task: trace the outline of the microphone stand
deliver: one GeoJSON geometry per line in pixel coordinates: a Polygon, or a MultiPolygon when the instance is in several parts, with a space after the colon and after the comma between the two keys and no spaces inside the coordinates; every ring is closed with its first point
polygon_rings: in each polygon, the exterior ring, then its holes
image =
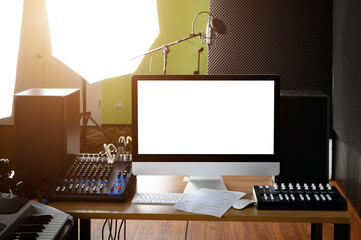
{"type": "Polygon", "coordinates": [[[185,38],[180,39],[176,41],[166,44],[162,46],[149,51],[136,57],[132,58],[132,60],[155,52],[162,50],[164,60],[163,69],[163,74],[166,75],[167,59],[168,55],[170,51],[169,47],[173,45],[175,45],[184,41],[186,41],[193,38],[199,36],[201,39],[203,36],[202,32],[197,34],[190,34],[190,36],[185,38]]]}
{"type": "Polygon", "coordinates": [[[82,127],[82,132],[81,136],[82,146],[83,151],[89,149],[87,149],[88,145],[87,138],[87,128],[88,122],[89,120],[94,123],[97,128],[107,137],[109,141],[115,145],[117,144],[114,141],[102,128],[95,120],[91,115],[91,112],[88,112],[86,106],[87,100],[87,96],[86,81],[82,76],[81,78],[81,86],[82,92],[83,106],[83,110],[81,114],[80,115],[80,119],[82,119],[83,126],[82,127]]]}
{"type": "Polygon", "coordinates": [[[205,49],[202,47],[198,50],[198,62],[197,71],[194,71],[195,76],[196,75],[200,73],[200,69],[199,71],[200,67],[200,56],[201,52],[205,49]]]}

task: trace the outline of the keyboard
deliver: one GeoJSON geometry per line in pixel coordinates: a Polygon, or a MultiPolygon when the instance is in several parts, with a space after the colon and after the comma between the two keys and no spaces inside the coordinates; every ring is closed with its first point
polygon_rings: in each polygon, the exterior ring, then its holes
{"type": "Polygon", "coordinates": [[[175,204],[181,201],[186,198],[190,194],[182,193],[135,193],[135,194],[132,200],[132,203],[141,204],[166,204],[164,205],[171,204],[175,204]]]}
{"type": "Polygon", "coordinates": [[[41,240],[62,239],[66,239],[73,225],[74,220],[72,216],[61,211],[41,203],[26,199],[22,197],[5,193],[0,193],[0,239],[37,239],[41,240]]]}
{"type": "Polygon", "coordinates": [[[347,210],[347,202],[336,188],[327,184],[317,183],[319,184],[311,183],[312,184],[306,183],[302,184],[298,183],[281,183],[281,184],[253,186],[253,190],[254,198],[257,204],[257,208],[263,210],[340,210],[338,211],[347,210]]]}

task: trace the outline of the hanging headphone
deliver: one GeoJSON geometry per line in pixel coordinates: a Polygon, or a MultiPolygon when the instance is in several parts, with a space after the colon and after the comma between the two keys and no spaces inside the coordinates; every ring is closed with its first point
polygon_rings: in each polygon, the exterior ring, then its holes
{"type": "Polygon", "coordinates": [[[9,188],[10,189],[13,187],[13,183],[11,177],[11,171],[10,164],[8,159],[0,159],[0,192],[9,192],[9,188]]]}
{"type": "Polygon", "coordinates": [[[25,197],[30,199],[34,198],[32,189],[29,183],[31,182],[26,179],[17,179],[17,178],[16,174],[15,177],[12,170],[11,171],[10,163],[8,159],[0,159],[0,192],[8,193],[17,195],[25,197]]]}

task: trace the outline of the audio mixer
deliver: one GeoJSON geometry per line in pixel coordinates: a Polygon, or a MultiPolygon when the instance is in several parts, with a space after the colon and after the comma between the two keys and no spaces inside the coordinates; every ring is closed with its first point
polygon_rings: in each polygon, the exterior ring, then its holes
{"type": "Polygon", "coordinates": [[[50,200],[55,201],[111,201],[115,202],[124,200],[127,194],[134,177],[131,171],[131,161],[117,160],[112,163],[108,161],[107,155],[102,154],[80,153],[66,172],[61,182],[55,186],[50,195],[50,200]]]}

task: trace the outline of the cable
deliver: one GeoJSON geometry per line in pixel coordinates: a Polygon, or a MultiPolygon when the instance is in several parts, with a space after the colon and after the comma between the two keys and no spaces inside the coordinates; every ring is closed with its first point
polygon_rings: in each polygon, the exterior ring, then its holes
{"type": "MultiPolygon", "coordinates": [[[[91,129],[86,132],[89,134],[86,139],[95,140],[99,140],[106,139],[105,136],[102,131],[100,131],[96,129],[91,129]]],[[[114,131],[120,134],[122,134],[126,133],[127,130],[130,129],[128,125],[126,125],[125,129],[123,131],[118,129],[117,127],[112,127],[108,129],[105,130],[106,133],[109,134],[109,132],[114,131]]],[[[127,118],[125,113],[123,113],[125,121],[127,121],[127,118]]]]}
{"type": "Polygon", "coordinates": [[[194,35],[194,30],[195,22],[199,15],[201,15],[203,13],[207,13],[211,19],[212,17],[208,11],[202,11],[200,12],[194,17],[192,25],[192,35],[194,35]]]}
{"type": "Polygon", "coordinates": [[[152,55],[150,55],[149,71],[151,75],[152,73],[152,55]]]}
{"type": "Polygon", "coordinates": [[[105,153],[107,156],[108,163],[112,162],[112,159],[110,150],[107,144],[104,143],[103,145],[105,152],[105,153]]]}
{"type": "Polygon", "coordinates": [[[111,143],[110,144],[106,145],[108,144],[104,144],[103,146],[105,150],[105,152],[107,155],[108,164],[109,163],[114,163],[115,159],[115,155],[113,155],[110,149],[110,147],[114,148],[112,149],[116,151],[117,149],[115,145],[111,143]]]}
{"type": "Polygon", "coordinates": [[[117,232],[117,221],[118,221],[116,218],[115,222],[115,226],[114,230],[115,228],[114,233],[114,240],[116,240],[117,232]]]}
{"type": "Polygon", "coordinates": [[[188,230],[189,221],[187,219],[186,227],[185,236],[185,240],[187,240],[187,236],[188,230]]]}
{"type": "Polygon", "coordinates": [[[128,137],[127,135],[125,148],[126,152],[126,160],[130,160],[130,151],[129,153],[130,149],[129,144],[129,140],[132,141],[132,139],[129,135],[128,137]]]}
{"type": "Polygon", "coordinates": [[[124,136],[120,136],[118,140],[118,149],[117,153],[119,157],[119,160],[123,160],[124,156],[124,150],[125,138],[124,136]]]}
{"type": "Polygon", "coordinates": [[[124,221],[123,219],[119,227],[118,232],[118,240],[120,239],[120,233],[122,226],[124,222],[124,221]]]}
{"type": "Polygon", "coordinates": [[[186,41],[188,42],[193,46],[194,50],[198,53],[198,49],[196,48],[195,44],[194,44],[189,40],[186,41]]]}
{"type": "Polygon", "coordinates": [[[109,150],[111,146],[113,149],[113,150],[117,150],[116,146],[114,144],[110,143],[109,145],[108,143],[109,150]]]}
{"type": "MultiPolygon", "coordinates": [[[[116,130],[115,131],[119,134],[122,134],[127,133],[127,131],[131,129],[129,128],[128,124],[124,124],[126,125],[124,129],[125,130],[118,130],[118,128],[112,128],[116,130]]],[[[126,117],[125,119],[127,119],[126,117]]]]}
{"type": "Polygon", "coordinates": [[[120,136],[118,140],[118,143],[124,143],[125,141],[125,137],[124,136],[120,136]]]}
{"type": "Polygon", "coordinates": [[[112,221],[114,220],[109,220],[108,223],[109,234],[108,235],[108,240],[111,240],[112,238],[112,221]]]}
{"type": "Polygon", "coordinates": [[[104,240],[104,230],[105,226],[108,221],[108,220],[107,218],[104,222],[102,229],[102,240],[104,240]]]}

